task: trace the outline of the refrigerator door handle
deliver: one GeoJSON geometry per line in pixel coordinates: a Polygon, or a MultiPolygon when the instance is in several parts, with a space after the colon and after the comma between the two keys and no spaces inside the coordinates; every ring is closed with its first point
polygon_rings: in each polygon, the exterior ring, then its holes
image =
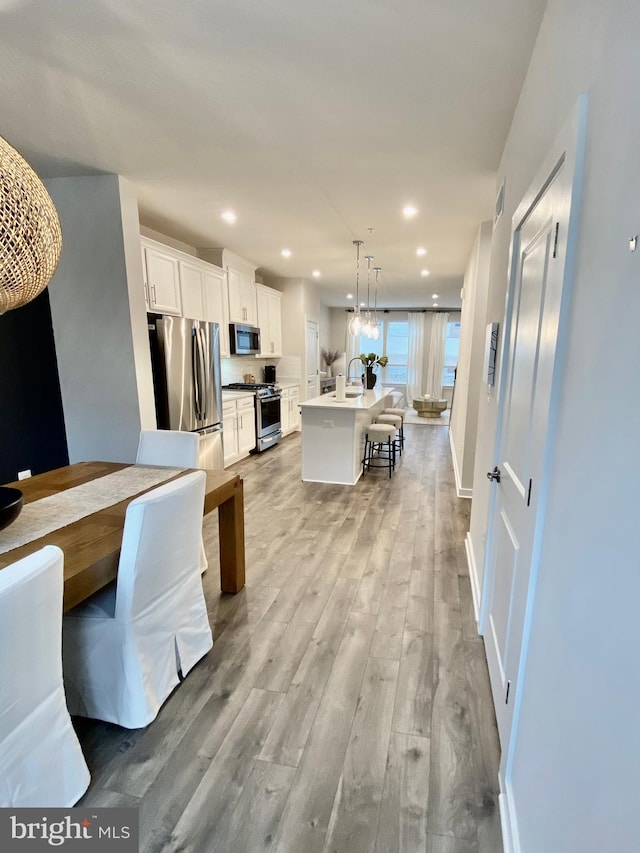
{"type": "Polygon", "coordinates": [[[206,422],[208,414],[207,372],[207,363],[205,345],[205,337],[203,328],[199,327],[197,330],[199,345],[200,383],[202,398],[202,403],[200,417],[206,422]]]}
{"type": "Polygon", "coordinates": [[[192,328],[191,336],[192,348],[192,378],[194,394],[195,413],[198,420],[202,420],[201,409],[201,396],[199,354],[199,339],[197,333],[199,330],[192,328]]]}

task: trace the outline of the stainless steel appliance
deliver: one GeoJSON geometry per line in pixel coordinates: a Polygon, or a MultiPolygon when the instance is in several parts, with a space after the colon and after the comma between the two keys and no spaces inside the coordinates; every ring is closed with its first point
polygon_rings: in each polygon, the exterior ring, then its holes
{"type": "Polygon", "coordinates": [[[246,355],[259,354],[261,350],[260,339],[260,328],[238,323],[229,323],[230,347],[231,354],[238,355],[246,355]]]}
{"type": "Polygon", "coordinates": [[[149,332],[158,428],[196,432],[200,434],[200,466],[206,468],[223,469],[221,377],[219,331],[218,324],[163,315],[149,315],[149,332]]]}
{"type": "Polygon", "coordinates": [[[223,387],[233,390],[246,390],[255,392],[256,445],[254,452],[261,452],[278,443],[282,439],[281,422],[281,396],[280,389],[277,385],[270,383],[233,383],[223,387]]]}

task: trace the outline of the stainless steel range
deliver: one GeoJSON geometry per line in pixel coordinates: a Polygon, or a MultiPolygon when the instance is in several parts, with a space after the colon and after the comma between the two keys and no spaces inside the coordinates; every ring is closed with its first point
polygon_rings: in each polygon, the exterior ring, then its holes
{"type": "Polygon", "coordinates": [[[278,443],[282,439],[281,424],[281,398],[280,387],[273,383],[232,383],[223,387],[227,389],[251,391],[255,393],[256,448],[253,452],[261,452],[278,443]]]}

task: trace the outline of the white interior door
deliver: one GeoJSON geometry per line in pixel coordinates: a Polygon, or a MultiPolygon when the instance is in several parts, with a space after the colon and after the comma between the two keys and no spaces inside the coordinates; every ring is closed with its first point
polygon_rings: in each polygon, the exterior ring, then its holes
{"type": "Polygon", "coordinates": [[[511,277],[500,387],[501,420],[497,466],[500,480],[494,479],[495,497],[489,528],[487,573],[488,583],[486,633],[486,647],[499,732],[503,750],[507,750],[526,641],[527,619],[532,597],[537,548],[542,530],[545,476],[550,460],[549,419],[552,406],[560,315],[564,289],[566,250],[575,175],[575,160],[564,150],[547,165],[514,217],[511,253],[511,277]]]}
{"type": "Polygon", "coordinates": [[[319,331],[318,322],[311,320],[306,320],[306,349],[305,353],[306,391],[306,399],[310,399],[319,396],[319,379],[318,375],[319,365],[319,331]]]}

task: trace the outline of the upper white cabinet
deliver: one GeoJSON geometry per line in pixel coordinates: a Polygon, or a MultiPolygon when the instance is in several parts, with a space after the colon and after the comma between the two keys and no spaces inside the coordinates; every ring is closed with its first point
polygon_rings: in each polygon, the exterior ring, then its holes
{"type": "Polygon", "coordinates": [[[179,275],[178,260],[170,251],[159,250],[144,243],[144,261],[145,287],[149,310],[158,313],[177,315],[181,315],[182,309],[179,275]]]}
{"type": "Polygon", "coordinates": [[[257,308],[256,304],[255,265],[238,256],[226,249],[207,249],[200,252],[203,258],[222,267],[226,271],[229,309],[229,321],[257,326],[257,308]]]}
{"type": "Polygon", "coordinates": [[[220,328],[220,350],[222,356],[229,356],[229,316],[226,272],[218,266],[144,237],[142,237],[143,265],[145,277],[145,297],[148,310],[156,313],[173,314],[187,318],[219,323],[220,328]]]}
{"type": "Polygon", "coordinates": [[[277,291],[260,284],[256,284],[257,308],[257,324],[261,331],[261,351],[258,357],[282,356],[281,316],[281,294],[277,291]]]}
{"type": "Polygon", "coordinates": [[[179,273],[182,303],[182,316],[190,319],[205,320],[204,289],[204,269],[195,262],[179,260],[179,273]]]}
{"type": "Polygon", "coordinates": [[[229,331],[229,318],[228,295],[224,270],[207,263],[204,275],[204,299],[205,319],[211,322],[217,322],[220,326],[220,348],[222,356],[230,356],[229,331]]]}

